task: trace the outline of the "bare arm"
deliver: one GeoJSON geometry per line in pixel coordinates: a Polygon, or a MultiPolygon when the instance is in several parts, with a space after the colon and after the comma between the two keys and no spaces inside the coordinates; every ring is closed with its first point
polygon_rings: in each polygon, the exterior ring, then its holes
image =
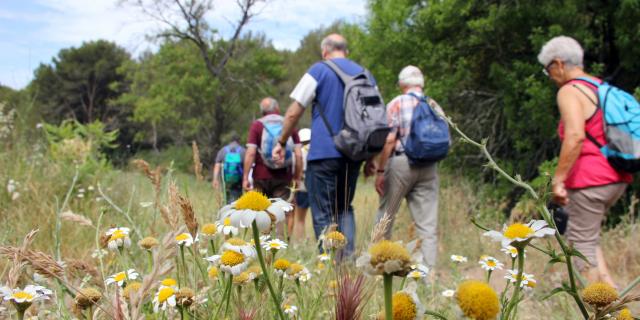
{"type": "Polygon", "coordinates": [[[554,183],[564,183],[573,165],[579,156],[585,136],[585,121],[583,109],[580,100],[577,98],[576,89],[567,85],[559,91],[557,101],[564,126],[564,138],[562,142],[558,165],[553,179],[554,183]]]}
{"type": "Polygon", "coordinates": [[[301,147],[297,145],[294,149],[295,162],[294,173],[294,179],[296,183],[300,181],[302,177],[303,163],[301,147]]]}
{"type": "Polygon", "coordinates": [[[215,163],[213,170],[213,174],[212,183],[213,187],[216,188],[219,186],[219,181],[221,168],[221,164],[219,163],[215,163]]]}
{"type": "Polygon", "coordinates": [[[378,167],[377,165],[378,170],[382,170],[384,169],[389,158],[395,147],[396,143],[397,132],[390,132],[387,137],[386,142],[382,151],[378,159],[378,167]]]}
{"type": "Polygon", "coordinates": [[[284,122],[280,140],[282,142],[286,141],[291,135],[293,131],[293,129],[297,124],[299,120],[303,114],[305,109],[300,103],[294,100],[289,107],[286,112],[284,118],[284,122]]]}
{"type": "Polygon", "coordinates": [[[245,190],[249,190],[250,189],[248,176],[251,169],[255,161],[256,153],[256,147],[250,146],[246,150],[244,162],[243,179],[243,186],[245,190]]]}

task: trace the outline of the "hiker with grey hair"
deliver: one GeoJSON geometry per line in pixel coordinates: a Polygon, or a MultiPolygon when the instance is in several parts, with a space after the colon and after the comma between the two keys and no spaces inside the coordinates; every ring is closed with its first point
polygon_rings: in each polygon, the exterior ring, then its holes
{"type": "Polygon", "coordinates": [[[244,162],[243,183],[243,189],[248,190],[255,189],[270,198],[281,198],[289,201],[291,186],[294,181],[299,184],[302,172],[301,144],[295,129],[290,139],[286,140],[287,160],[281,164],[272,160],[272,150],[276,144],[282,130],[284,119],[280,114],[279,104],[274,98],[268,97],[261,100],[259,106],[262,117],[252,123],[250,127],[247,142],[247,149],[244,162]],[[249,181],[249,172],[253,166],[253,186],[249,181]]]}
{"type": "Polygon", "coordinates": [[[552,179],[552,190],[554,202],[565,207],[569,217],[566,233],[567,240],[588,259],[588,264],[579,258],[574,260],[578,268],[585,276],[589,282],[604,281],[616,287],[598,244],[602,220],[610,207],[619,199],[632,179],[631,174],[614,169],[600,150],[600,146],[605,145],[604,119],[597,92],[598,85],[602,84],[602,80],[585,72],[583,64],[583,49],[575,39],[560,35],[548,41],[542,48],[537,58],[543,67],[543,72],[558,86],[557,102],[561,117],[558,127],[558,134],[562,142],[557,167],[552,179]]]}
{"type": "Polygon", "coordinates": [[[245,148],[240,145],[240,139],[237,133],[233,132],[231,134],[231,142],[219,150],[215,159],[215,163],[213,173],[212,187],[216,190],[220,190],[220,183],[223,182],[224,186],[225,203],[229,203],[234,201],[242,195],[243,164],[245,152],[245,148]]]}
{"type": "Polygon", "coordinates": [[[444,117],[444,113],[436,101],[426,96],[423,91],[424,83],[424,78],[420,69],[410,65],[402,69],[398,77],[398,84],[402,93],[387,104],[387,114],[389,126],[393,129],[387,138],[387,142],[378,160],[375,187],[381,198],[377,218],[378,222],[387,213],[391,223],[386,229],[385,238],[390,239],[393,222],[402,200],[406,198],[415,229],[418,237],[421,241],[420,251],[424,264],[432,267],[436,264],[437,251],[438,194],[439,190],[439,183],[437,171],[437,162],[414,163],[405,152],[405,147],[412,128],[412,121],[416,108],[432,108],[438,116],[444,117]],[[427,102],[421,105],[421,101],[427,102]]]}
{"type": "MultiPolygon", "coordinates": [[[[331,34],[323,39],[320,46],[323,60],[312,65],[299,81],[290,96],[293,100],[286,113],[283,131],[278,145],[273,152],[274,157],[281,159],[284,157],[284,144],[306,109],[312,107],[312,116],[310,148],[307,158],[307,168],[305,182],[308,191],[315,235],[318,239],[330,226],[337,224],[337,228],[347,237],[347,246],[338,254],[338,259],[351,256],[354,251],[356,227],[352,202],[362,161],[352,160],[339,150],[334,141],[335,133],[341,131],[345,122],[343,116],[346,110],[344,99],[346,85],[338,72],[352,77],[364,73],[371,75],[362,67],[348,58],[347,40],[339,34],[331,34]]],[[[375,79],[367,77],[371,85],[375,86],[375,79]]],[[[370,173],[365,169],[365,174],[370,173]]]]}

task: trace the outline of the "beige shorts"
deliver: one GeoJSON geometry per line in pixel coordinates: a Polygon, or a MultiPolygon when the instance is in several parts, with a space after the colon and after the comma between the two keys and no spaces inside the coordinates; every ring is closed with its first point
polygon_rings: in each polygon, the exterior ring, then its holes
{"type": "MultiPolygon", "coordinates": [[[[586,257],[591,266],[597,266],[596,251],[598,244],[600,235],[601,225],[605,215],[611,206],[624,194],[627,184],[625,183],[617,183],[600,186],[578,189],[572,189],[568,190],[569,203],[566,207],[569,217],[566,234],[567,240],[579,251],[586,257]]],[[[577,269],[581,270],[588,266],[585,261],[579,258],[574,259],[577,269]]]]}

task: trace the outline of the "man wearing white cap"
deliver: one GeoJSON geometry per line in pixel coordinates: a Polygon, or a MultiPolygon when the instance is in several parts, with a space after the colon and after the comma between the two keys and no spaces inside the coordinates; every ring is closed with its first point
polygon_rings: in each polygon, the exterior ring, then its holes
{"type": "MultiPolygon", "coordinates": [[[[381,219],[386,211],[391,217],[391,225],[387,228],[385,236],[390,239],[393,221],[403,198],[407,199],[409,209],[413,219],[418,237],[422,240],[421,251],[424,264],[431,266],[435,265],[437,254],[437,221],[438,195],[439,185],[437,171],[437,166],[435,162],[422,165],[413,165],[403,151],[410,132],[413,113],[423,97],[424,78],[422,73],[417,67],[409,65],[400,72],[398,83],[403,94],[396,97],[387,106],[387,116],[392,129],[382,153],[378,160],[377,169],[376,190],[381,197],[377,220],[381,219]]],[[[433,99],[426,97],[427,104],[440,116],[444,115],[442,109],[433,99]]]]}

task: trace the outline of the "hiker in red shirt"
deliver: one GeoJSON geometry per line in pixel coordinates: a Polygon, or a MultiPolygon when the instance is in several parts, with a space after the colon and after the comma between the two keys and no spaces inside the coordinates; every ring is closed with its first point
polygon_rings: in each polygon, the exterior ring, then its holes
{"type": "Polygon", "coordinates": [[[585,81],[576,79],[583,77],[602,83],[600,79],[586,73],[583,69],[583,49],[575,39],[563,35],[552,39],[543,46],[537,59],[544,67],[543,72],[560,88],[557,94],[557,103],[561,116],[558,131],[562,143],[557,167],[552,182],[553,201],[565,207],[569,215],[566,237],[588,260],[588,264],[581,259],[574,259],[577,267],[587,278],[588,282],[603,281],[615,286],[598,243],[602,219],[610,207],[623,195],[627,186],[633,179],[629,173],[618,171],[611,166],[597,144],[606,145],[602,111],[598,106],[597,87],[585,81]]]}

